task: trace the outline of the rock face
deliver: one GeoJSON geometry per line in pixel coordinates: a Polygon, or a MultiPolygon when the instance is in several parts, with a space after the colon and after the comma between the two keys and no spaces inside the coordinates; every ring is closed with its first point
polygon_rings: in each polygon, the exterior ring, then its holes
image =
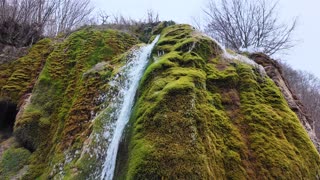
{"type": "Polygon", "coordinates": [[[281,91],[285,98],[288,103],[288,104],[292,111],[294,111],[297,115],[298,116],[301,123],[304,127],[308,134],[310,138],[316,147],[319,153],[320,151],[320,142],[316,135],[311,118],[305,113],[304,108],[304,107],[299,100],[296,95],[292,92],[290,87],[283,75],[281,66],[274,60],[271,59],[267,56],[263,54],[252,54],[251,53],[250,58],[256,61],[256,62],[264,67],[269,77],[274,81],[281,91]]]}
{"type": "MultiPolygon", "coordinates": [[[[252,58],[265,67],[268,76],[262,76],[259,69],[251,63],[246,63],[237,59],[224,56],[224,50],[211,39],[195,31],[190,25],[172,25],[172,23],[162,23],[152,30],[150,42],[158,33],[161,37],[152,52],[149,65],[145,71],[136,95],[135,105],[131,113],[131,118],[119,148],[114,179],[298,179],[316,179],[320,177],[320,156],[312,142],[313,138],[307,116],[303,115],[302,107],[291,93],[276,64],[263,55],[251,55],[252,58]]],[[[0,64],[0,101],[16,104],[20,109],[15,121],[13,131],[14,137],[0,141],[6,148],[1,150],[0,167],[0,177],[13,178],[17,175],[23,179],[96,179],[100,177],[106,147],[110,142],[110,132],[104,127],[111,119],[105,115],[112,113],[115,109],[110,103],[119,91],[115,86],[111,86],[114,76],[121,80],[119,72],[128,61],[134,49],[140,46],[140,41],[132,35],[117,30],[86,28],[73,33],[64,40],[46,39],[40,41],[30,49],[29,53],[21,58],[0,64]]]]}

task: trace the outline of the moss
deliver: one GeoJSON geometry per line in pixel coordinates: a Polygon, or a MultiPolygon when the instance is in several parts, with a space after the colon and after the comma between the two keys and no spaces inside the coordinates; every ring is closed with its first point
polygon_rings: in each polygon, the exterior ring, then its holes
{"type": "Polygon", "coordinates": [[[52,43],[50,39],[43,39],[37,43],[32,47],[27,55],[13,62],[4,64],[5,65],[0,65],[0,68],[7,68],[4,74],[0,73],[0,76],[2,76],[2,83],[0,82],[1,87],[0,96],[9,98],[13,102],[18,103],[21,97],[26,94],[31,92],[37,78],[45,62],[46,58],[52,50],[52,43]]]}
{"type": "Polygon", "coordinates": [[[213,87],[208,87],[209,89],[220,88],[234,88],[238,86],[239,80],[240,79],[236,69],[234,66],[228,66],[224,69],[223,70],[219,70],[219,69],[221,65],[208,64],[206,67],[207,73],[208,71],[207,81],[210,86],[212,86],[213,87]]]}
{"type": "Polygon", "coordinates": [[[11,148],[7,150],[3,153],[3,154],[0,161],[0,174],[3,179],[9,179],[11,178],[18,173],[18,171],[24,167],[27,164],[28,160],[29,157],[31,153],[27,150],[23,148],[11,148]]]}
{"type": "Polygon", "coordinates": [[[45,135],[40,136],[42,132],[45,131],[49,130],[49,124],[46,122],[42,122],[45,121],[49,121],[43,118],[42,119],[43,115],[40,110],[35,109],[30,106],[25,110],[25,112],[24,113],[17,123],[16,122],[14,133],[17,138],[18,136],[18,139],[24,146],[33,151],[38,147],[41,142],[45,140],[45,135]]]}
{"type": "MultiPolygon", "coordinates": [[[[113,75],[114,67],[118,66],[121,62],[113,61],[116,57],[130,49],[134,45],[138,43],[136,39],[125,33],[113,30],[108,30],[100,31],[89,28],[86,28],[71,34],[65,41],[56,42],[54,49],[47,57],[44,65],[32,93],[31,101],[22,115],[17,119],[14,132],[16,136],[25,146],[34,151],[31,160],[30,169],[24,178],[33,179],[37,177],[45,178],[58,176],[59,168],[54,165],[66,162],[65,154],[75,154],[76,151],[80,151],[88,137],[92,131],[92,120],[94,115],[99,109],[100,102],[98,98],[102,92],[106,91],[108,87],[105,85],[113,75]]],[[[63,168],[66,174],[75,175],[74,169],[79,169],[84,172],[85,168],[81,167],[86,163],[75,161],[79,158],[79,154],[74,156],[72,155],[74,160],[63,168]]]]}
{"type": "Polygon", "coordinates": [[[160,22],[157,26],[153,28],[153,33],[151,34],[157,35],[161,33],[163,29],[169,26],[175,25],[175,22],[171,21],[162,21],[164,22],[160,22]]]}
{"type": "Polygon", "coordinates": [[[317,176],[319,163],[319,156],[304,130],[295,114],[290,110],[279,90],[276,86],[270,79],[266,79],[263,83],[257,84],[255,74],[253,74],[251,68],[244,65],[239,66],[239,73],[241,77],[246,77],[245,79],[241,79],[240,84],[241,113],[243,117],[240,122],[242,126],[246,126],[246,135],[249,141],[248,146],[252,151],[251,155],[256,161],[254,165],[257,172],[256,177],[277,178],[293,178],[297,177],[302,178],[311,179],[317,176]],[[300,146],[304,143],[304,147],[300,146]]]}
{"type": "Polygon", "coordinates": [[[251,66],[240,63],[232,63],[224,61],[219,55],[220,51],[215,46],[212,41],[194,32],[189,25],[177,25],[168,27],[162,30],[160,39],[154,51],[155,61],[146,70],[140,85],[139,94],[130,123],[128,152],[119,156],[129,157],[127,162],[121,162],[120,167],[126,167],[116,176],[127,179],[261,179],[288,179],[298,177],[302,179],[315,179],[319,173],[320,161],[319,156],[295,115],[289,108],[276,85],[267,77],[261,77],[251,66]]]}
{"type": "MultiPolygon", "coordinates": [[[[129,161],[127,165],[127,179],[168,178],[208,178],[215,174],[219,175],[225,173],[223,168],[217,168],[209,165],[209,159],[212,158],[223,164],[223,160],[213,156],[208,156],[204,140],[203,138],[208,136],[206,129],[210,129],[205,122],[206,118],[223,118],[223,112],[213,107],[209,108],[204,104],[210,103],[206,100],[211,98],[205,89],[206,77],[206,73],[202,68],[207,60],[214,55],[208,54],[204,59],[195,52],[191,54],[184,53],[185,49],[180,47],[184,46],[185,42],[182,42],[182,46],[178,46],[170,48],[170,52],[161,57],[154,63],[150,65],[146,71],[141,84],[141,95],[136,106],[134,115],[132,119],[133,123],[132,135],[129,148],[129,161]],[[163,66],[163,64],[173,64],[170,66],[163,66]],[[215,116],[210,116],[213,111],[215,116]],[[195,62],[190,65],[190,61],[195,62]]],[[[168,27],[163,33],[164,34],[159,41],[158,46],[173,46],[172,44],[180,43],[178,37],[175,42],[166,40],[174,36],[187,37],[192,30],[188,30],[189,26],[168,27]],[[185,36],[179,36],[185,31],[185,36]]],[[[214,101],[219,104],[219,95],[214,101]]],[[[232,146],[237,146],[235,142],[232,146]]]]}
{"type": "MultiPolygon", "coordinates": [[[[221,56],[222,50],[215,42],[197,32],[190,25],[170,25],[160,24],[153,32],[162,36],[153,51],[151,61],[142,78],[136,97],[136,102],[129,125],[118,156],[116,178],[125,179],[297,179],[315,179],[320,173],[320,157],[300,123],[296,115],[291,111],[281,93],[272,80],[267,77],[261,77],[254,67],[245,64],[228,62],[221,56]]],[[[86,28],[73,33],[65,41],[43,42],[53,49],[41,55],[43,66],[32,61],[33,69],[42,70],[38,78],[29,75],[29,71],[19,71],[15,66],[34,57],[40,59],[34,54],[41,53],[44,46],[34,47],[25,58],[1,66],[9,69],[4,73],[0,72],[5,91],[0,92],[18,96],[32,91],[31,100],[17,120],[14,129],[15,136],[27,147],[33,151],[30,157],[26,155],[17,167],[28,164],[29,168],[23,179],[87,179],[98,173],[104,157],[100,156],[99,151],[104,151],[107,142],[102,142],[98,139],[104,132],[104,126],[111,118],[105,115],[115,110],[109,106],[108,97],[100,96],[108,91],[111,95],[118,90],[109,87],[108,83],[125,63],[132,49],[137,48],[139,42],[128,34],[112,30],[95,30],[91,28],[86,28]],[[25,79],[28,84],[18,86],[15,82],[25,79]]],[[[16,153],[12,149],[7,153],[16,153]]]]}
{"type": "Polygon", "coordinates": [[[17,61],[12,61],[14,62],[9,62],[1,64],[0,65],[0,85],[1,89],[5,84],[6,86],[6,83],[8,79],[14,71],[14,68],[17,63],[17,61]]]}

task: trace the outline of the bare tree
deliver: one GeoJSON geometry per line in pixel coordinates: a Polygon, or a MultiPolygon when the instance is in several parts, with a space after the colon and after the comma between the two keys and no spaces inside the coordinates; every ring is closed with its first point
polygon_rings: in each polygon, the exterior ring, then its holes
{"type": "Polygon", "coordinates": [[[277,2],[266,0],[210,0],[207,7],[204,11],[206,15],[207,26],[206,26],[205,31],[211,36],[219,41],[227,47],[237,51],[246,50],[253,51],[260,51],[269,55],[271,55],[279,51],[291,48],[294,44],[291,37],[296,25],[296,19],[289,25],[279,23],[279,19],[276,12],[277,2]]]}
{"type": "Polygon", "coordinates": [[[65,33],[87,23],[88,18],[93,9],[90,6],[90,0],[0,0],[0,43],[18,46],[24,46],[29,45],[37,41],[43,35],[55,36],[59,33],[65,33]]]}
{"type": "Polygon", "coordinates": [[[108,20],[110,16],[104,11],[100,11],[98,14],[99,17],[101,22],[101,25],[106,25],[108,20]]]}
{"type": "Polygon", "coordinates": [[[54,1],[36,0],[1,0],[0,7],[0,42],[6,44],[18,46],[24,46],[32,43],[38,40],[41,36],[45,25],[50,16],[53,12],[55,7],[54,1]]]}
{"type": "Polygon", "coordinates": [[[55,26],[56,30],[55,35],[62,32],[67,32],[82,25],[86,24],[87,19],[86,18],[90,15],[93,10],[94,9],[90,7],[90,0],[55,0],[56,4],[56,8],[55,13],[53,17],[53,25],[51,26],[55,26]]]}
{"type": "Polygon", "coordinates": [[[159,21],[159,14],[154,12],[152,9],[148,9],[150,10],[147,10],[147,22],[145,22],[149,24],[158,23],[159,21]]]}

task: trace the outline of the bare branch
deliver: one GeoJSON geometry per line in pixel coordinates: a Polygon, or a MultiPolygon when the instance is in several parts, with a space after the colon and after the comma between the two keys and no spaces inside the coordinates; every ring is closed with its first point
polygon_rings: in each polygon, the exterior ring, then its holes
{"type": "Polygon", "coordinates": [[[0,0],[0,42],[6,44],[17,46],[25,46],[35,42],[44,35],[54,36],[61,32],[64,33],[79,27],[87,23],[88,18],[93,9],[90,6],[90,0],[0,0]]]}
{"type": "Polygon", "coordinates": [[[276,9],[278,4],[279,3],[265,0],[220,0],[218,4],[216,0],[210,0],[207,7],[204,11],[207,17],[206,20],[207,24],[205,31],[211,36],[219,41],[227,47],[239,51],[244,50],[255,51],[261,51],[269,55],[271,55],[279,51],[286,50],[294,46],[291,36],[296,26],[296,18],[290,25],[279,23],[276,14],[276,9]]]}

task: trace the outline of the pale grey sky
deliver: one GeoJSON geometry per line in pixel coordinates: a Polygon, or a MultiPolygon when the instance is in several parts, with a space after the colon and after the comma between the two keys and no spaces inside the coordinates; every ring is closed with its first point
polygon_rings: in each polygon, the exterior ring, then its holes
{"type": "MultiPolygon", "coordinates": [[[[281,59],[292,65],[296,69],[305,70],[317,75],[320,79],[320,59],[318,55],[320,51],[320,9],[319,11],[320,4],[320,0],[279,0],[280,17],[287,21],[298,15],[298,25],[294,37],[299,41],[296,46],[287,52],[287,55],[281,55],[281,59]]],[[[134,19],[138,19],[145,18],[147,10],[151,9],[155,12],[159,13],[160,20],[173,20],[179,23],[187,23],[192,24],[193,22],[191,17],[202,17],[202,9],[205,7],[207,0],[131,0],[92,0],[93,5],[95,6],[96,10],[102,10],[109,14],[121,14],[126,17],[130,17],[134,19]]]]}

